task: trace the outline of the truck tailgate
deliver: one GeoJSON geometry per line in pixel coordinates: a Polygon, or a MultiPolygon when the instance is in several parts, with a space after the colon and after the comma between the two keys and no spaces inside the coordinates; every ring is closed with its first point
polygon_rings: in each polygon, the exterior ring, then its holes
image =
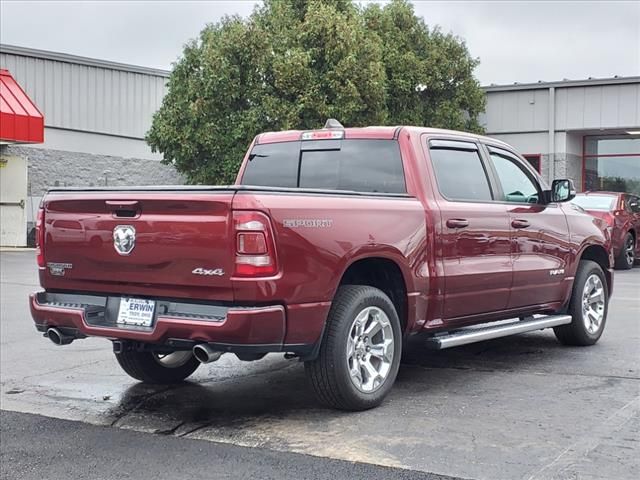
{"type": "Polygon", "coordinates": [[[132,293],[132,285],[143,287],[140,291],[147,291],[151,294],[171,296],[184,289],[185,293],[201,287],[207,293],[200,298],[233,299],[232,287],[230,278],[233,273],[233,242],[231,238],[231,207],[234,194],[234,189],[217,189],[209,192],[177,191],[111,192],[55,192],[47,195],[44,202],[45,236],[44,240],[45,270],[41,273],[43,286],[50,289],[68,289],[91,291],[109,291],[113,293],[132,293]],[[132,235],[136,236],[133,247],[128,253],[132,235]],[[113,236],[120,236],[121,248],[117,248],[118,239],[113,236]]]}

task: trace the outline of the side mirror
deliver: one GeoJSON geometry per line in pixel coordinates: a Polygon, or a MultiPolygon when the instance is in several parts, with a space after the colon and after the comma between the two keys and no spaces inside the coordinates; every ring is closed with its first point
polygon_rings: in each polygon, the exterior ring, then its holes
{"type": "Polygon", "coordinates": [[[640,212],[640,203],[636,202],[638,201],[634,201],[630,203],[629,206],[632,212],[636,213],[640,212]]]}
{"type": "Polygon", "coordinates": [[[553,180],[551,188],[551,202],[564,202],[572,200],[576,195],[576,190],[574,186],[573,181],[569,179],[557,179],[553,180]]]}

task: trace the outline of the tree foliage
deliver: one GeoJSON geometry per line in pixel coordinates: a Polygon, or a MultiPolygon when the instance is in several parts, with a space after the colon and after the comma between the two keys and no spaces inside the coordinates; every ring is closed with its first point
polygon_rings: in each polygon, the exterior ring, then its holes
{"type": "Polygon", "coordinates": [[[233,181],[245,150],[253,137],[261,131],[320,128],[327,118],[337,118],[346,126],[387,125],[406,124],[479,131],[478,114],[484,109],[484,95],[472,73],[478,60],[471,58],[463,41],[456,37],[428,27],[406,0],[395,0],[382,7],[375,4],[361,7],[348,0],[267,0],[246,19],[236,16],[226,17],[218,23],[207,25],[198,38],[187,44],[181,57],[175,64],[168,82],[168,91],[147,135],[147,142],[192,183],[229,183],[233,181]]]}

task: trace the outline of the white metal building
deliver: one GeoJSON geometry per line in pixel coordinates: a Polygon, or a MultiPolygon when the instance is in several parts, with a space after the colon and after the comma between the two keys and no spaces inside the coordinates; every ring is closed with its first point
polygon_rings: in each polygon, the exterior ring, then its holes
{"type": "Polygon", "coordinates": [[[625,190],[640,193],[640,77],[616,77],[607,79],[569,80],[555,82],[484,87],[487,94],[487,107],[482,119],[487,135],[498,138],[512,145],[529,159],[546,179],[565,177],[572,178],[579,190],[625,190]]]}
{"type": "MultiPolygon", "coordinates": [[[[31,227],[42,194],[49,188],[56,186],[95,186],[173,184],[183,183],[183,179],[172,167],[160,164],[161,155],[152,153],[143,138],[150,126],[153,114],[159,107],[164,95],[168,72],[159,70],[58,53],[0,44],[0,68],[7,69],[45,117],[44,142],[40,144],[6,145],[1,146],[3,158],[13,158],[13,163],[23,158],[28,166],[27,183],[23,196],[27,224],[31,227]]],[[[3,175],[8,175],[9,169],[2,169],[3,175]]],[[[25,243],[23,239],[11,243],[25,243]]]]}
{"type": "MultiPolygon", "coordinates": [[[[23,195],[26,211],[24,216],[30,227],[41,196],[48,188],[56,186],[79,186],[179,184],[184,180],[172,167],[160,163],[160,155],[151,152],[143,138],[165,93],[169,72],[165,71],[58,53],[0,44],[0,68],[8,70],[44,115],[44,144],[1,146],[3,157],[22,158],[28,167],[27,180],[23,195]]],[[[640,194],[640,76],[484,87],[487,94],[487,109],[481,120],[488,134],[510,143],[526,156],[548,180],[561,177],[572,177],[579,189],[629,190],[640,194]]]]}

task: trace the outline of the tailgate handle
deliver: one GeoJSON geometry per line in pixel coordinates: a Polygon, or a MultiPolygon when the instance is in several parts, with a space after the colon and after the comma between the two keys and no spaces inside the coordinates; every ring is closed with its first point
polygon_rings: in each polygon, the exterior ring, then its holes
{"type": "Polygon", "coordinates": [[[139,205],[139,201],[135,200],[131,201],[114,201],[108,200],[104,202],[108,206],[114,208],[121,208],[130,209],[137,208],[139,205]]]}
{"type": "Polygon", "coordinates": [[[135,217],[139,210],[140,205],[139,201],[134,200],[132,201],[114,201],[108,200],[104,202],[108,208],[109,207],[116,217],[124,217],[128,218],[135,217]]]}

